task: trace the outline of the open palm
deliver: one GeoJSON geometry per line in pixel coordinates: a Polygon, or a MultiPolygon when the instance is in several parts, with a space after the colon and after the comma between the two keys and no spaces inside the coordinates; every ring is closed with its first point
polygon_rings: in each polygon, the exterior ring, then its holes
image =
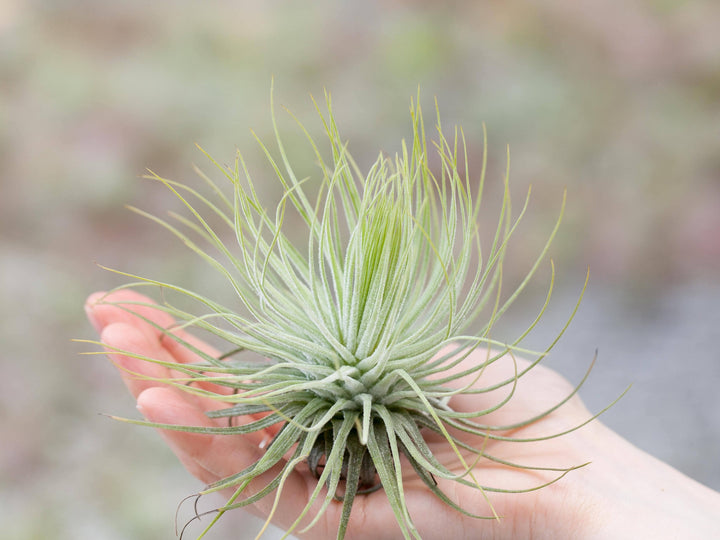
{"type": "MultiPolygon", "coordinates": [[[[535,537],[560,538],[584,526],[593,498],[581,489],[588,473],[582,468],[542,489],[521,494],[489,492],[441,480],[440,486],[456,503],[474,513],[490,516],[497,515],[500,519],[480,520],[463,516],[437,498],[409,468],[404,485],[406,501],[413,521],[423,538],[516,538],[535,537]]],[[[226,425],[227,419],[208,419],[205,412],[227,406],[220,401],[188,393],[154,381],[174,376],[167,367],[113,351],[121,350],[166,362],[191,363],[199,360],[195,354],[144,320],[148,319],[161,328],[171,328],[175,322],[164,311],[137,304],[151,301],[133,291],[120,291],[112,294],[96,293],[86,302],[86,311],[144,416],[152,422],[179,425],[210,426],[226,425]],[[116,304],[129,302],[123,309],[116,304]]],[[[559,438],[533,442],[510,442],[469,438],[467,442],[502,460],[529,466],[534,469],[519,469],[484,459],[475,466],[472,474],[479,484],[509,490],[522,490],[545,484],[562,475],[562,470],[588,462],[591,458],[595,440],[611,433],[598,423],[592,422],[581,430],[572,432],[559,438]]],[[[202,481],[209,484],[240,471],[258,459],[279,426],[244,435],[208,435],[161,429],[161,434],[188,471],[202,481]]],[[[572,386],[551,370],[537,366],[518,380],[512,399],[498,410],[483,417],[483,423],[500,426],[511,425],[546,411],[572,393],[572,386]]],[[[400,532],[385,494],[381,490],[355,499],[347,534],[347,538],[397,538],[400,532]]],[[[521,439],[531,439],[568,431],[591,417],[578,398],[574,397],[561,407],[534,423],[502,434],[521,439]]],[[[280,527],[288,528],[306,504],[316,482],[307,467],[298,467],[288,478],[273,521],[280,527]]],[[[509,389],[505,388],[484,394],[464,395],[454,398],[451,404],[456,411],[469,411],[487,408],[507,396],[509,389]]],[[[516,369],[522,370],[528,363],[508,357],[488,367],[482,375],[483,387],[513,377],[516,369]]],[[[335,537],[342,504],[331,504],[322,520],[305,534],[316,539],[335,537]]],[[[459,461],[443,438],[430,433],[427,440],[437,458],[448,466],[459,461]]],[[[247,495],[256,492],[278,473],[278,465],[255,480],[246,490],[247,495]]],[[[273,503],[271,496],[249,507],[250,512],[267,517],[273,503]]],[[[183,332],[182,339],[211,355],[219,355],[205,343],[183,332]]],[[[221,386],[213,385],[215,392],[229,391],[221,386]]],[[[483,358],[471,356],[467,361],[481,362],[483,358]]]]}

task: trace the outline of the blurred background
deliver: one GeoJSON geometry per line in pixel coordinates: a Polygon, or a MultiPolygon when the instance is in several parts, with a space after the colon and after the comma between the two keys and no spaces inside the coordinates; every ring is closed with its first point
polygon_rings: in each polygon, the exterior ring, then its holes
{"type": "MultiPolygon", "coordinates": [[[[123,208],[128,203],[158,213],[179,207],[170,194],[140,177],[147,167],[176,181],[197,182],[192,163],[217,176],[195,142],[223,163],[231,163],[239,147],[255,167],[260,155],[249,128],[270,141],[269,88],[274,75],[277,104],[289,106],[318,138],[323,135],[309,96],[331,91],[340,129],[361,166],[367,166],[381,150],[393,154],[410,131],[408,107],[419,86],[429,125],[436,95],[445,126],[461,123],[467,135],[472,169],[480,171],[483,121],[489,134],[488,198],[499,196],[508,144],[516,209],[532,184],[531,211],[512,248],[507,280],[519,279],[543,245],[567,189],[566,218],[551,252],[557,268],[556,293],[543,326],[529,340],[540,348],[549,342],[572,310],[589,265],[592,279],[578,314],[547,363],[577,383],[598,348],[598,363],[581,395],[592,410],[599,410],[632,383],[631,392],[602,419],[635,444],[710,487],[720,490],[720,352],[720,2],[693,0],[519,0],[467,2],[351,1],[192,2],[1,0],[0,5],[0,356],[0,516],[4,537],[15,539],[152,539],[173,537],[172,520],[178,501],[200,487],[175,460],[154,432],[113,422],[97,413],[138,416],[111,365],[100,356],[79,356],[92,347],[70,342],[71,338],[94,338],[81,307],[88,293],[119,285],[123,279],[98,268],[95,263],[199,286],[209,273],[165,232],[123,208]]],[[[534,284],[501,326],[508,336],[535,318],[549,275],[547,263],[534,284]]],[[[252,538],[258,529],[253,519],[237,512],[224,518],[212,538],[252,538]]],[[[279,189],[259,164],[255,178],[271,205],[279,189]]],[[[294,121],[280,113],[281,127],[294,154],[294,121]]]]}

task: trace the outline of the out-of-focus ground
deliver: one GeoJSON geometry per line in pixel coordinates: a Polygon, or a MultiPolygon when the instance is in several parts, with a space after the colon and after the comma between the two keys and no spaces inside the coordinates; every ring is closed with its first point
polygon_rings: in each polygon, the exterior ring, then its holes
{"type": "MultiPolygon", "coordinates": [[[[309,96],[331,90],[340,128],[362,166],[382,150],[393,153],[409,131],[408,105],[419,84],[426,114],[437,95],[445,127],[460,121],[465,130],[475,171],[480,168],[483,121],[489,134],[488,197],[497,196],[505,165],[505,144],[512,146],[511,173],[517,208],[529,184],[534,192],[527,226],[514,239],[508,282],[530,265],[557,213],[564,187],[569,195],[565,221],[551,253],[557,268],[557,293],[544,326],[530,340],[542,347],[570,311],[588,265],[593,273],[584,303],[548,363],[576,382],[598,348],[598,364],[581,396],[596,411],[633,382],[632,391],[602,420],[636,444],[714,489],[720,489],[720,329],[720,2],[693,0],[511,0],[503,2],[196,2],[6,1],[0,3],[0,496],[3,537],[18,539],[154,539],[171,537],[176,502],[198,488],[152,431],[116,423],[96,413],[137,414],[112,367],[100,357],[78,356],[89,347],[69,342],[72,337],[92,338],[81,308],[87,293],[121,284],[122,279],[98,268],[94,262],[195,285],[209,274],[163,231],[124,209],[126,203],[159,213],[176,206],[169,194],[139,177],[147,167],[176,180],[195,182],[191,163],[213,169],[194,145],[196,141],[225,164],[233,160],[236,147],[247,151],[252,164],[258,156],[249,128],[269,138],[269,82],[274,74],[277,101],[293,110],[320,137],[309,96]]],[[[542,287],[542,279],[501,326],[509,334],[533,318],[542,287]]],[[[215,538],[253,537],[256,526],[240,513],[219,524],[215,538]]],[[[270,200],[278,194],[276,183],[260,181],[260,188],[270,200]]],[[[292,130],[293,122],[281,114],[282,129],[292,130]]]]}

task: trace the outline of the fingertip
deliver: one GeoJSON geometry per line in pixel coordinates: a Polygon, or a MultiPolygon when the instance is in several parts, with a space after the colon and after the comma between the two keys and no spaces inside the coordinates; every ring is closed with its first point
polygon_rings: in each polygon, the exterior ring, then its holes
{"type": "MultiPolygon", "coordinates": [[[[137,408],[149,422],[177,426],[207,426],[210,420],[179,390],[167,387],[156,386],[148,388],[140,393],[137,398],[137,408]]],[[[158,432],[189,472],[207,484],[217,481],[221,476],[214,472],[214,461],[222,461],[222,456],[210,456],[211,468],[206,467],[205,462],[212,449],[213,437],[208,435],[182,431],[169,428],[165,429],[159,428],[158,432]]]]}
{"type": "Polygon", "coordinates": [[[187,394],[175,389],[164,386],[155,386],[144,390],[137,396],[137,409],[150,421],[163,424],[182,425],[212,425],[210,419],[200,411],[187,394]]]}
{"type": "Polygon", "coordinates": [[[157,341],[148,336],[139,329],[129,324],[121,322],[117,322],[108,325],[101,331],[101,340],[106,349],[109,358],[118,369],[125,383],[132,394],[137,397],[140,393],[149,387],[156,386],[158,382],[168,377],[169,373],[168,369],[153,360],[168,362],[172,360],[157,341]]]}
{"type": "Polygon", "coordinates": [[[100,341],[112,352],[121,350],[136,353],[144,351],[151,343],[147,336],[143,332],[133,325],[123,322],[112,322],[105,326],[100,332],[100,341]]]}
{"type": "Polygon", "coordinates": [[[85,302],[85,309],[88,319],[97,331],[101,332],[106,327],[116,322],[125,322],[139,328],[150,336],[158,336],[163,333],[162,329],[172,327],[174,323],[173,318],[163,310],[158,308],[154,301],[144,295],[128,289],[121,289],[107,293],[102,291],[91,294],[85,302]]]}
{"type": "Polygon", "coordinates": [[[95,312],[95,308],[97,305],[107,293],[103,291],[97,291],[88,296],[84,304],[84,310],[89,321],[97,332],[102,331],[102,322],[98,318],[95,312]]]}
{"type": "Polygon", "coordinates": [[[87,298],[85,302],[85,306],[90,308],[94,306],[97,302],[107,295],[107,291],[97,291],[90,294],[87,298]]]}

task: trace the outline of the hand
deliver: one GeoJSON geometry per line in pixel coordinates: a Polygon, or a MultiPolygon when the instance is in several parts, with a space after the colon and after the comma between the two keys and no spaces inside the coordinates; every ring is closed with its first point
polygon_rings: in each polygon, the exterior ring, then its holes
{"type": "MultiPolygon", "coordinates": [[[[589,462],[588,466],[572,471],[556,483],[539,490],[520,494],[486,493],[454,483],[446,484],[448,495],[462,507],[476,513],[491,513],[485,494],[501,520],[479,520],[463,516],[435,497],[410,471],[405,486],[407,504],[416,527],[423,539],[596,538],[709,538],[720,531],[720,495],[632,446],[596,420],[578,430],[556,439],[524,443],[487,441],[485,451],[508,461],[543,467],[567,468],[589,462]]],[[[125,310],[104,302],[151,302],[145,297],[127,289],[107,296],[102,292],[89,296],[85,310],[145,418],[153,422],[178,425],[216,426],[228,421],[208,418],[204,412],[226,406],[217,400],[201,397],[132,374],[161,379],[174,376],[166,367],[114,352],[121,350],[169,362],[191,363],[199,360],[193,353],[132,313],[137,313],[166,329],[175,323],[166,313],[151,307],[128,304],[125,310]]],[[[166,442],[190,473],[208,485],[253,464],[277,430],[278,426],[246,435],[206,435],[159,429],[166,442]]],[[[572,386],[556,373],[539,365],[519,380],[515,394],[506,406],[482,418],[484,423],[506,425],[531,417],[555,405],[572,391],[572,386]]],[[[395,539],[400,531],[382,490],[355,499],[346,538],[395,539]]],[[[521,489],[543,484],[558,476],[557,472],[513,469],[481,460],[473,472],[480,484],[508,489],[521,489]]],[[[574,428],[592,416],[576,396],[557,410],[533,424],[513,431],[513,437],[526,438],[544,436],[574,428]]],[[[288,477],[274,522],[281,528],[289,527],[305,505],[316,483],[308,469],[300,467],[288,477]]],[[[483,386],[514,376],[514,370],[528,365],[526,361],[508,357],[489,366],[482,376],[483,386]]],[[[334,538],[342,504],[331,504],[323,519],[305,535],[312,539],[334,538]]],[[[477,410],[506,396],[508,388],[488,394],[465,395],[450,402],[456,410],[477,410]]],[[[210,355],[220,354],[187,332],[178,332],[184,340],[210,355]]],[[[273,501],[271,495],[247,509],[266,518],[273,501]]],[[[435,443],[438,459],[449,464],[457,459],[444,444],[435,443]]],[[[272,469],[249,486],[248,494],[258,490],[278,472],[272,469]]],[[[467,361],[483,362],[485,351],[478,350],[467,361]]]]}

